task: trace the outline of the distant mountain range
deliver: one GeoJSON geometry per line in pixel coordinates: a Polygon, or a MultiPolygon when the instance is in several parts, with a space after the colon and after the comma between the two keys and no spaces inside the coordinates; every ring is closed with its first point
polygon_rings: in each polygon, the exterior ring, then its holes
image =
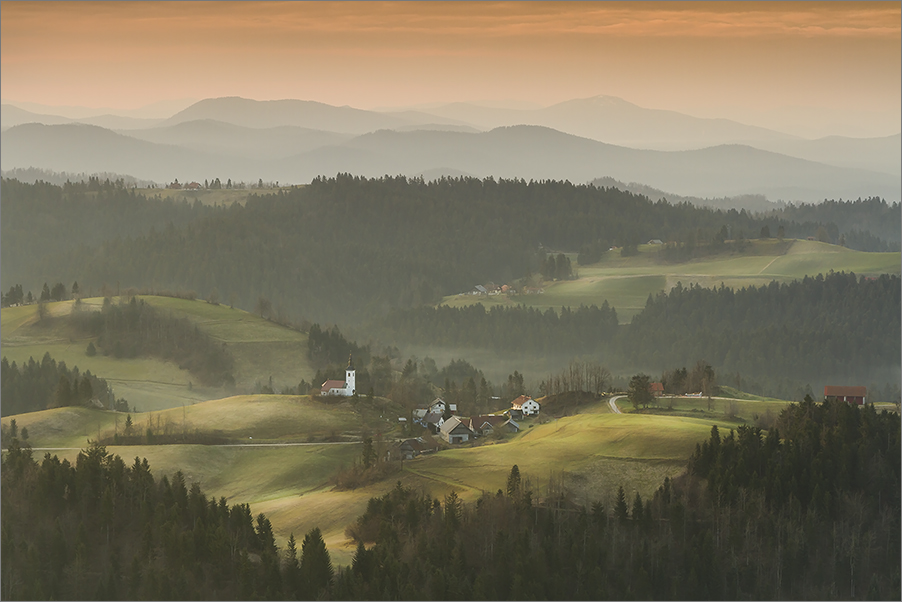
{"type": "Polygon", "coordinates": [[[366,176],[397,175],[466,175],[532,179],[566,179],[579,183],[607,177],[657,188],[687,197],[718,197],[762,194],[773,200],[819,201],[825,198],[853,198],[875,195],[898,201],[902,166],[901,135],[866,139],[836,137],[808,140],[724,119],[702,119],[670,111],[646,109],[613,97],[602,96],[565,102],[541,109],[504,109],[457,103],[421,110],[377,112],[299,100],[258,101],[232,97],[202,100],[164,120],[104,115],[75,120],[56,115],[33,113],[9,104],[2,105],[2,170],[31,167],[68,172],[117,172],[162,183],[213,178],[304,183],[316,176],[347,172],[366,176]]]}

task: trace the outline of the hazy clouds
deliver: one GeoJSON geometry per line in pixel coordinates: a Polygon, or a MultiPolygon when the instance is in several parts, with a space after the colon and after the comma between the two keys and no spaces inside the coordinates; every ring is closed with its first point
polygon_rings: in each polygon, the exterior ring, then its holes
{"type": "Polygon", "coordinates": [[[900,131],[900,7],[899,3],[310,3],[304,2],[54,3],[2,2],[2,89],[4,99],[49,104],[133,108],[167,99],[237,95],[259,99],[301,98],[365,108],[448,101],[516,99],[544,104],[608,93],[649,107],[674,109],[706,117],[722,116],[772,128],[809,127],[812,134],[885,135],[900,131]],[[841,131],[816,130],[829,124],[846,128],[841,131]],[[847,123],[837,124],[836,113],[845,114],[847,123]]]}

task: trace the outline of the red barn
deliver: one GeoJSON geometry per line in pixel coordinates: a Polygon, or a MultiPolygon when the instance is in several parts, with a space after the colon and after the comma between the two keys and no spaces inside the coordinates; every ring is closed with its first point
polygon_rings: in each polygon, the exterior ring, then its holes
{"type": "Polygon", "coordinates": [[[837,400],[858,405],[862,405],[866,403],[867,392],[867,388],[863,386],[825,386],[824,391],[824,396],[826,400],[837,400]]]}

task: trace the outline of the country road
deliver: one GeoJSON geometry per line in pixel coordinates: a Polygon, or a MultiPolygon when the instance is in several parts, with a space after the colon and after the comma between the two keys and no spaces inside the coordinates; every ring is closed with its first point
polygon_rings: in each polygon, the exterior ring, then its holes
{"type": "MultiPolygon", "coordinates": [[[[279,447],[302,446],[344,445],[349,445],[360,444],[360,441],[342,441],[338,442],[307,442],[285,443],[247,443],[225,444],[218,444],[204,445],[207,447],[279,447]]],[[[34,451],[55,451],[78,450],[86,449],[86,447],[50,447],[30,448],[34,451]]],[[[167,445],[193,445],[191,444],[164,444],[167,445]]],[[[130,447],[128,446],[107,446],[110,447],[130,447]]],[[[0,451],[7,452],[5,448],[0,451]]]]}
{"type": "Polygon", "coordinates": [[[616,401],[622,398],[627,397],[626,395],[619,395],[613,397],[609,400],[609,404],[613,413],[620,414],[622,413],[616,403],[616,401]]]}

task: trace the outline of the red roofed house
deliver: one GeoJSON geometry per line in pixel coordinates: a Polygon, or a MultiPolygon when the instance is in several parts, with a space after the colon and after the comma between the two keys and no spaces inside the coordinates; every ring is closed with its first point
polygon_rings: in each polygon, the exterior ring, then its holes
{"type": "Polygon", "coordinates": [[[512,401],[511,410],[521,412],[523,416],[528,416],[537,415],[540,410],[540,404],[527,395],[522,395],[512,401]]]}
{"type": "Polygon", "coordinates": [[[863,386],[828,386],[824,387],[824,396],[826,400],[837,400],[858,405],[862,405],[866,403],[867,392],[867,388],[863,386]]]}
{"type": "Polygon", "coordinates": [[[650,392],[656,397],[661,397],[664,393],[664,387],[662,383],[658,382],[652,382],[650,385],[650,392]]]}

